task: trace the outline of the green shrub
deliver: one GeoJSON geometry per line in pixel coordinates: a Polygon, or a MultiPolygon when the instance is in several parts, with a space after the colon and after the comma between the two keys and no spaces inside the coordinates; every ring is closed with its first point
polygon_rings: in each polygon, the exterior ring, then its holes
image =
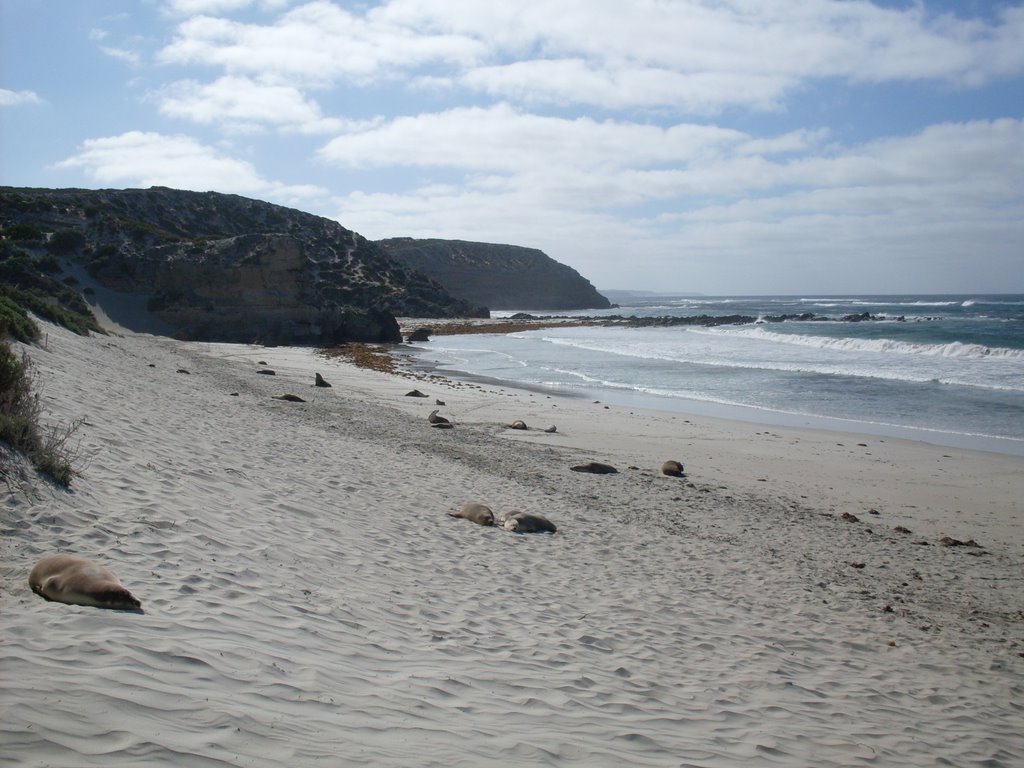
{"type": "MultiPolygon", "coordinates": [[[[74,465],[78,458],[77,448],[70,447],[70,440],[83,422],[77,421],[69,425],[50,428],[45,435],[41,434],[39,425],[41,409],[38,392],[34,392],[34,373],[30,358],[24,353],[19,359],[6,340],[0,340],[0,441],[19,453],[26,455],[37,469],[65,488],[78,473],[74,465]]],[[[9,474],[6,467],[0,464],[0,476],[7,478],[9,474]]]]}
{"type": "Polygon", "coordinates": [[[51,253],[60,254],[68,254],[82,249],[86,243],[86,238],[84,234],[77,230],[64,229],[54,233],[47,244],[47,248],[51,253]]]}
{"type": "Polygon", "coordinates": [[[29,358],[24,354],[19,361],[8,343],[0,341],[0,441],[6,443],[17,450],[27,453],[32,453],[40,447],[37,425],[40,408],[37,395],[32,393],[29,358]]]}
{"type": "MultiPolygon", "coordinates": [[[[84,304],[84,300],[58,283],[59,288],[49,295],[36,290],[0,285],[0,301],[7,301],[2,306],[8,306],[14,311],[9,319],[13,327],[17,329],[16,320],[18,316],[31,323],[31,319],[26,316],[29,311],[45,319],[67,328],[79,335],[87,335],[90,331],[103,332],[86,305],[83,313],[79,305],[71,308],[62,305],[58,297],[62,295],[66,298],[75,295],[74,304],[84,304]]],[[[29,342],[39,337],[38,329],[27,337],[22,327],[20,330],[14,330],[9,333],[20,341],[29,342]]],[[[0,309],[0,318],[6,316],[0,309]]]]}
{"type": "Polygon", "coordinates": [[[10,240],[21,241],[34,241],[43,240],[45,236],[42,230],[35,226],[30,224],[18,223],[2,229],[2,235],[10,240]]]}
{"type": "Polygon", "coordinates": [[[35,259],[34,265],[39,271],[49,275],[59,274],[62,270],[60,263],[56,256],[50,254],[46,254],[35,259]]]}
{"type": "Polygon", "coordinates": [[[28,317],[27,312],[12,299],[0,293],[0,339],[12,337],[21,342],[29,343],[39,338],[40,331],[37,325],[28,317]]]}

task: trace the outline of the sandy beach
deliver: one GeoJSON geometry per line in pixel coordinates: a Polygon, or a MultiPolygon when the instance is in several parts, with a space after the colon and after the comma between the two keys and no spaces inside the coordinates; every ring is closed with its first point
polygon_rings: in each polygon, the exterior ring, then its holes
{"type": "Polygon", "coordinates": [[[46,346],[26,348],[39,372],[45,417],[55,423],[85,419],[77,434],[81,474],[67,491],[24,477],[0,486],[3,534],[0,544],[0,764],[14,766],[413,766],[936,766],[1021,766],[1024,760],[1024,458],[849,434],[780,428],[618,407],[505,387],[366,370],[303,348],[188,343],[122,331],[86,339],[46,324],[46,346]],[[37,559],[57,551],[84,555],[110,568],[143,603],[143,615],[47,602],[30,592],[26,576],[37,559]],[[520,535],[445,515],[466,501],[544,514],[559,526],[556,534],[520,535]],[[619,473],[599,476],[569,470],[590,460],[611,464],[619,473]],[[667,458],[684,462],[686,478],[664,477],[658,470],[667,458]],[[455,428],[431,428],[426,416],[437,408],[455,428]],[[505,428],[514,418],[526,421],[525,432],[505,428]],[[333,386],[312,386],[317,371],[333,386]],[[274,399],[290,392],[306,402],[274,399]]]}

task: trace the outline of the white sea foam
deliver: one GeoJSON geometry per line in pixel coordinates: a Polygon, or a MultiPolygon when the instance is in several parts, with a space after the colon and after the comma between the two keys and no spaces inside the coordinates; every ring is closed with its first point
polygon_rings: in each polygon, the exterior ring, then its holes
{"type": "Polygon", "coordinates": [[[860,338],[843,338],[798,334],[780,333],[757,327],[729,329],[718,328],[708,329],[696,329],[695,333],[706,332],[726,336],[761,339],[778,343],[825,349],[893,353],[911,355],[922,355],[933,357],[1004,359],[1024,361],[1024,349],[1005,348],[955,342],[935,344],[908,342],[885,338],[874,339],[860,338]]]}

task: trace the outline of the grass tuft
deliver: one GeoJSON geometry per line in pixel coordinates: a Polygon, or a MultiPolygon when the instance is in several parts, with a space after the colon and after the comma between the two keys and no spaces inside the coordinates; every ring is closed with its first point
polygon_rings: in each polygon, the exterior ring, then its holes
{"type": "MultiPolygon", "coordinates": [[[[81,420],[65,425],[52,427],[44,432],[40,426],[41,406],[35,382],[36,377],[30,358],[24,352],[19,359],[6,340],[0,340],[0,441],[15,451],[28,457],[36,469],[60,485],[67,488],[78,473],[74,466],[79,457],[77,445],[72,446],[71,439],[82,424],[81,420]]],[[[6,478],[12,474],[13,468],[0,463],[0,477],[6,478]]],[[[11,455],[1,452],[0,462],[7,462],[11,455]]]]}

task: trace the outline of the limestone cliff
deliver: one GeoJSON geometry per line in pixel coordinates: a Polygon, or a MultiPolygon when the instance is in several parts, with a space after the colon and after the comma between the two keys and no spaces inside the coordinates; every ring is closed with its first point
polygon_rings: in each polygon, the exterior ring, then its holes
{"type": "Polygon", "coordinates": [[[436,280],[457,298],[492,309],[553,310],[566,310],[610,307],[609,301],[575,270],[552,259],[540,250],[516,246],[438,239],[393,238],[377,242],[391,255],[406,265],[436,280]]]}
{"type": "Polygon", "coordinates": [[[165,188],[102,190],[0,188],[0,226],[5,234],[16,233],[26,248],[36,245],[83,266],[105,287],[149,296],[150,311],[172,326],[179,338],[245,342],[330,344],[342,341],[400,341],[395,315],[439,317],[480,315],[482,311],[452,297],[440,284],[390,258],[380,247],[331,220],[287,208],[234,195],[180,191],[165,188]],[[39,243],[31,242],[32,232],[39,232],[39,243]]]}

